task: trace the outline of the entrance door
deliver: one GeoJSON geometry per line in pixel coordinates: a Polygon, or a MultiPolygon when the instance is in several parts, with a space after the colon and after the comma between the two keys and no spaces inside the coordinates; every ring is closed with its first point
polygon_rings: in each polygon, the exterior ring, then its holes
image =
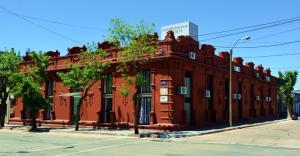
{"type": "Polygon", "coordinates": [[[110,123],[110,113],[112,109],[112,98],[104,98],[104,101],[102,115],[102,123],[110,123]]]}
{"type": "Polygon", "coordinates": [[[227,121],[229,121],[229,79],[225,79],[225,83],[224,90],[225,88],[224,93],[225,93],[224,96],[225,94],[224,99],[224,119],[225,123],[227,121]]]}
{"type": "Polygon", "coordinates": [[[73,96],[72,113],[71,111],[71,124],[75,124],[76,119],[77,115],[77,108],[79,104],[80,98],[80,96],[73,96]]]}
{"type": "Polygon", "coordinates": [[[191,123],[191,103],[184,103],[184,111],[186,112],[185,115],[186,113],[185,119],[186,117],[186,121],[185,121],[187,125],[190,125],[191,123]]]}
{"type": "Polygon", "coordinates": [[[140,118],[140,124],[148,125],[150,124],[150,120],[151,104],[151,97],[142,97],[141,100],[140,118]]]}
{"type": "Polygon", "coordinates": [[[184,95],[184,105],[185,117],[185,121],[187,125],[190,125],[192,121],[192,113],[191,109],[192,111],[191,104],[192,100],[191,95],[191,76],[188,74],[186,74],[184,79],[186,88],[187,90],[187,94],[184,95]]]}
{"type": "MultiPolygon", "coordinates": [[[[243,96],[240,97],[242,98],[238,100],[238,119],[241,120],[243,119],[243,96]]],[[[242,82],[239,82],[238,85],[239,94],[243,95],[242,92],[243,94],[242,86],[242,82]]]]}

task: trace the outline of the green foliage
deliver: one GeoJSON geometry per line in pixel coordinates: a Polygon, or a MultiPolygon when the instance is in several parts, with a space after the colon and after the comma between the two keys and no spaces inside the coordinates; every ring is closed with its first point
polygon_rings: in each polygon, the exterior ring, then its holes
{"type": "Polygon", "coordinates": [[[110,26],[110,33],[109,35],[111,43],[120,43],[119,48],[122,50],[118,54],[118,58],[122,63],[118,67],[118,72],[126,75],[128,71],[130,66],[133,66],[134,70],[136,70],[138,64],[142,64],[147,62],[152,54],[155,52],[157,43],[155,37],[148,34],[153,34],[154,24],[149,25],[141,19],[136,25],[131,25],[119,18],[111,19],[110,26]]]}
{"type": "Polygon", "coordinates": [[[125,85],[127,84],[122,84],[118,89],[121,94],[125,97],[128,97],[130,92],[128,86],[125,85]]]}
{"type": "Polygon", "coordinates": [[[97,48],[93,42],[92,44],[88,44],[88,46],[87,51],[83,52],[79,55],[79,61],[75,64],[70,64],[69,69],[68,71],[64,73],[62,72],[58,73],[58,74],[61,79],[63,83],[71,88],[79,89],[83,91],[83,93],[81,97],[80,98],[79,103],[77,107],[77,115],[75,121],[76,126],[75,127],[76,132],[79,128],[79,124],[80,116],[79,116],[83,99],[87,96],[88,92],[93,85],[100,79],[110,65],[110,64],[111,63],[104,59],[107,54],[108,53],[101,49],[97,48]]]}
{"type": "Polygon", "coordinates": [[[17,73],[12,76],[13,80],[14,82],[15,80],[15,86],[12,91],[13,91],[14,95],[23,97],[23,101],[24,105],[32,111],[36,112],[40,109],[47,109],[50,105],[50,103],[45,99],[41,93],[40,87],[42,87],[36,82],[32,81],[30,74],[26,75],[17,73]]]}
{"type": "Polygon", "coordinates": [[[5,97],[2,97],[6,94],[8,94],[9,90],[13,85],[12,81],[9,81],[12,79],[11,76],[16,73],[18,73],[19,69],[20,58],[17,56],[13,48],[11,50],[0,52],[0,99],[2,99],[6,101],[5,97]]]}
{"type": "Polygon", "coordinates": [[[49,57],[45,55],[40,51],[41,52],[36,52],[34,51],[29,54],[32,58],[34,64],[31,65],[33,66],[28,67],[29,73],[29,78],[31,78],[36,84],[41,86],[43,82],[47,79],[47,74],[46,69],[48,68],[49,64],[49,57]]]}
{"type": "MultiPolygon", "coordinates": [[[[119,43],[115,46],[119,47],[120,51],[118,53],[118,61],[121,61],[117,67],[117,72],[120,73],[128,85],[134,85],[136,89],[132,96],[134,102],[133,107],[134,105],[134,122],[135,134],[138,134],[138,106],[140,103],[140,93],[139,88],[145,83],[143,79],[142,75],[139,71],[141,66],[146,63],[150,59],[152,54],[156,52],[156,46],[157,42],[155,36],[151,35],[155,24],[149,25],[142,20],[138,24],[132,25],[118,18],[116,18],[111,20],[110,25],[110,33],[109,35],[111,43],[119,43]],[[130,70],[136,75],[134,81],[130,78],[129,74],[130,70]]],[[[128,96],[130,93],[129,87],[123,83],[119,90],[123,96],[128,96]]]]}
{"type": "Polygon", "coordinates": [[[23,103],[25,107],[29,109],[32,115],[32,129],[36,128],[36,113],[37,113],[39,109],[47,109],[50,105],[50,104],[43,96],[40,89],[44,81],[47,77],[47,73],[46,69],[47,69],[49,64],[48,61],[48,57],[46,56],[41,52],[36,52],[34,51],[29,54],[32,58],[32,62],[29,66],[23,67],[27,69],[25,74],[17,73],[12,74],[11,78],[10,76],[10,81],[14,83],[14,87],[12,89],[13,94],[17,96],[21,96],[23,99],[23,103]]]}
{"type": "Polygon", "coordinates": [[[94,44],[92,45],[88,45],[88,49],[87,51],[80,54],[78,63],[74,64],[70,64],[69,69],[66,73],[62,72],[58,73],[59,76],[65,85],[69,86],[71,88],[90,89],[90,88],[95,82],[95,81],[99,80],[101,76],[110,65],[110,63],[102,59],[106,56],[107,56],[107,52],[97,48],[95,48],[94,44]]]}
{"type": "Polygon", "coordinates": [[[12,86],[14,86],[14,84],[12,80],[12,75],[13,75],[19,71],[19,67],[20,59],[16,54],[13,48],[9,50],[4,51],[0,51],[0,102],[1,100],[0,107],[0,127],[4,126],[4,117],[6,113],[6,102],[9,95],[11,91],[12,86]]]}
{"type": "Polygon", "coordinates": [[[146,79],[145,81],[141,72],[138,72],[136,75],[135,87],[136,86],[142,86],[146,84],[147,83],[146,79]]]}
{"type": "Polygon", "coordinates": [[[12,50],[7,50],[2,52],[1,50],[0,53],[0,78],[7,78],[12,74],[18,72],[19,68],[20,59],[16,54],[14,50],[15,49],[10,49],[12,50]]]}
{"type": "Polygon", "coordinates": [[[280,85],[279,89],[283,99],[284,103],[287,105],[289,113],[292,117],[293,113],[292,111],[293,101],[293,92],[295,84],[296,84],[298,73],[297,71],[287,71],[284,73],[280,71],[279,70],[279,75],[280,85]]]}

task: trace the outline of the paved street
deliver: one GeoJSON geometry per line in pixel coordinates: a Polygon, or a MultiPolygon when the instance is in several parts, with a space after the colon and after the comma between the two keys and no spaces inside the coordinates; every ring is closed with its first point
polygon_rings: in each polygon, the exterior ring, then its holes
{"type": "Polygon", "coordinates": [[[175,139],[156,139],[148,138],[142,139],[117,136],[103,136],[87,134],[61,133],[52,132],[48,133],[33,133],[5,130],[0,130],[0,155],[40,155],[46,156],[80,155],[128,155],[132,156],[155,155],[177,156],[190,155],[228,155],[232,156],[237,155],[241,155],[245,156],[250,155],[260,156],[277,155],[300,155],[300,121],[285,121],[283,122],[235,130],[212,134],[194,137],[175,139]]]}

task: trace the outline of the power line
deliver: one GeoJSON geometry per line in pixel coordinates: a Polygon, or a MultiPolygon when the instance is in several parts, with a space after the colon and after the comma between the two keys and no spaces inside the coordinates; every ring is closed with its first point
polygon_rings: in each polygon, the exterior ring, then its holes
{"type": "MultiPolygon", "coordinates": [[[[29,16],[17,13],[15,13],[16,15],[21,16],[26,18],[35,20],[39,21],[46,22],[54,24],[62,25],[70,27],[80,28],[81,29],[85,29],[97,31],[104,31],[107,29],[103,29],[94,27],[86,26],[71,24],[66,23],[58,21],[46,19],[37,17],[29,16]]],[[[6,11],[2,11],[0,10],[1,13],[10,14],[10,13],[6,11]]]]}
{"type": "Polygon", "coordinates": [[[296,69],[300,68],[300,67],[281,67],[279,68],[269,68],[272,69],[279,69],[277,70],[284,69],[296,69]]]}
{"type": "Polygon", "coordinates": [[[27,22],[48,32],[58,36],[67,40],[81,44],[84,44],[76,40],[71,38],[59,33],[47,28],[48,27],[45,27],[30,20],[24,17],[17,14],[2,6],[0,6],[0,8],[4,9],[5,10],[9,13],[27,22]]]}
{"type": "Polygon", "coordinates": [[[300,52],[298,53],[292,53],[280,54],[266,55],[256,56],[252,56],[242,57],[245,58],[266,58],[273,57],[286,56],[299,55],[300,53],[300,52]]]}
{"type": "Polygon", "coordinates": [[[248,43],[254,41],[263,39],[268,38],[282,34],[290,32],[295,31],[300,29],[300,27],[295,27],[297,28],[294,28],[283,31],[271,34],[260,37],[253,40],[251,40],[247,42],[242,42],[244,43],[248,43]]]}
{"type": "Polygon", "coordinates": [[[300,18],[297,19],[293,20],[292,20],[285,22],[283,22],[275,24],[265,26],[261,27],[248,30],[236,32],[232,33],[219,36],[205,39],[201,40],[203,41],[211,40],[215,39],[222,38],[235,35],[244,33],[256,31],[269,28],[278,26],[291,23],[300,21],[300,18]]]}
{"type": "MultiPolygon", "coordinates": [[[[258,48],[262,48],[273,47],[285,45],[296,43],[300,42],[300,40],[295,40],[297,41],[284,42],[284,43],[275,44],[267,45],[255,46],[251,46],[237,47],[234,48],[251,48],[249,49],[258,48]]],[[[233,47],[227,46],[215,46],[213,47],[224,48],[231,48],[233,47]]]]}
{"type": "Polygon", "coordinates": [[[296,17],[292,18],[281,20],[270,22],[265,23],[261,24],[253,25],[244,27],[231,29],[227,30],[220,31],[209,33],[201,34],[197,36],[207,36],[217,34],[229,32],[240,30],[251,28],[256,27],[267,25],[273,24],[275,23],[279,23],[292,20],[299,19],[300,17],[296,17]]]}

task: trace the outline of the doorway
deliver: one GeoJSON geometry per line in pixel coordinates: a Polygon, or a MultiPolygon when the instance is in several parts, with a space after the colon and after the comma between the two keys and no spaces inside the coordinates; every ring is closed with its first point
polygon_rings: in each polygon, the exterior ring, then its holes
{"type": "Polygon", "coordinates": [[[242,96],[241,97],[238,101],[238,118],[239,120],[243,119],[243,98],[242,94],[243,96],[242,92],[243,94],[242,87],[242,82],[239,82],[238,85],[238,91],[239,89],[238,93],[242,96]]]}
{"type": "Polygon", "coordinates": [[[80,98],[80,96],[73,96],[72,101],[72,107],[71,111],[72,109],[71,114],[71,124],[74,125],[75,124],[77,115],[81,115],[79,114],[77,114],[77,109],[79,104],[80,98]]]}
{"type": "Polygon", "coordinates": [[[225,122],[228,121],[229,121],[229,79],[225,79],[225,85],[224,90],[225,88],[224,92],[225,94],[224,101],[224,118],[225,122]]]}
{"type": "Polygon", "coordinates": [[[192,97],[191,92],[192,80],[191,76],[192,77],[190,73],[186,73],[184,79],[184,84],[186,87],[186,91],[187,91],[185,95],[184,96],[184,105],[185,117],[185,121],[186,125],[191,125],[192,123],[192,97]]]}
{"type": "Polygon", "coordinates": [[[103,108],[102,115],[102,123],[110,123],[111,119],[110,121],[110,113],[112,110],[112,98],[104,98],[103,108]]]}

